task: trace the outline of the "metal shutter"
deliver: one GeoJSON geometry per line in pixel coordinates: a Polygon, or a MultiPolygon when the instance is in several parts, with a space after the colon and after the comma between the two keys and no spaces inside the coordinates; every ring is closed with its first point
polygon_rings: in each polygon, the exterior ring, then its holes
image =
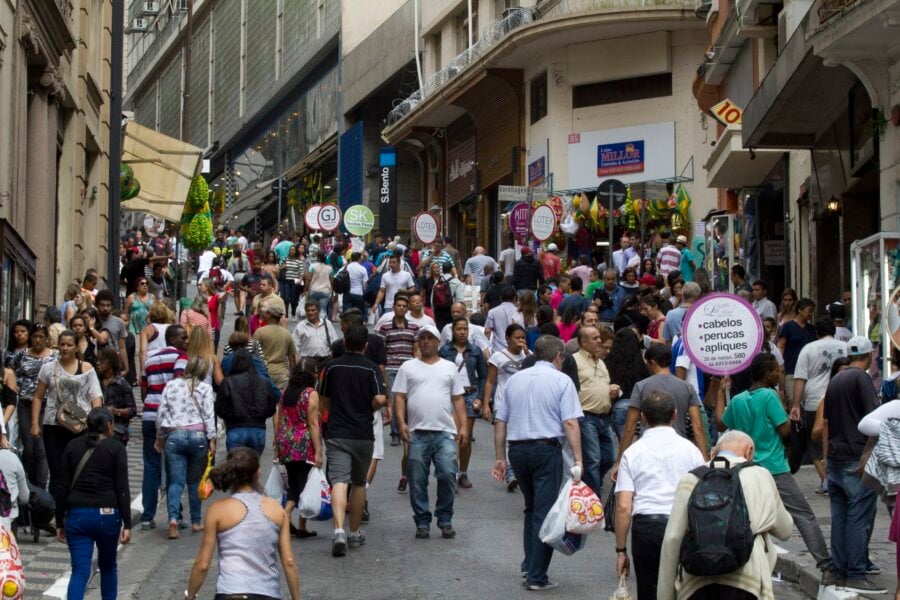
{"type": "Polygon", "coordinates": [[[275,78],[276,6],[275,2],[256,2],[247,4],[247,49],[245,76],[245,112],[252,115],[271,95],[271,91],[275,78]]]}
{"type": "Polygon", "coordinates": [[[215,8],[214,17],[214,87],[213,139],[224,137],[226,131],[232,129],[239,119],[240,66],[241,4],[240,0],[224,0],[215,8]]]}
{"type": "Polygon", "coordinates": [[[182,68],[182,53],[178,52],[164,69],[159,79],[159,96],[160,100],[159,121],[159,131],[165,134],[180,139],[181,123],[182,68]]]}
{"type": "Polygon", "coordinates": [[[208,137],[209,105],[209,36],[210,20],[207,16],[193,31],[190,74],[189,88],[189,142],[204,149],[209,143],[208,137]]]}

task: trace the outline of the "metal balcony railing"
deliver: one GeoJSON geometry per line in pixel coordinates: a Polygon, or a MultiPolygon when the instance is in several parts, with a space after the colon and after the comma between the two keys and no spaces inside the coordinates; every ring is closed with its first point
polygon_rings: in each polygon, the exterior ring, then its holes
{"type": "Polygon", "coordinates": [[[833,18],[842,14],[843,12],[861,2],[861,0],[821,0],[817,10],[819,25],[820,25],[833,18]]]}
{"type": "Polygon", "coordinates": [[[677,8],[694,11],[704,0],[543,0],[534,8],[513,8],[505,10],[503,18],[490,24],[482,31],[477,43],[460,54],[444,68],[433,74],[424,82],[423,87],[404,99],[397,99],[387,118],[387,124],[392,125],[402,120],[416,109],[423,101],[437,92],[508,36],[513,31],[536,21],[564,17],[595,13],[601,11],[630,10],[648,8],[677,8]]]}

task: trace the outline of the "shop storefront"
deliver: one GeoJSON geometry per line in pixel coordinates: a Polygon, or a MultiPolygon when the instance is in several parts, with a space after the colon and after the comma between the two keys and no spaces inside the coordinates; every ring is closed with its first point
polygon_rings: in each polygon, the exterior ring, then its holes
{"type": "Polygon", "coordinates": [[[477,150],[475,126],[470,117],[466,116],[457,121],[459,126],[448,128],[446,171],[446,206],[448,211],[447,232],[458,249],[468,256],[472,255],[473,248],[478,245],[477,230],[478,215],[477,188],[477,150]]]}
{"type": "Polygon", "coordinates": [[[8,341],[9,325],[19,318],[34,319],[34,309],[36,258],[34,254],[25,242],[5,219],[0,219],[0,249],[2,249],[2,275],[0,275],[0,345],[5,348],[8,341]]]}

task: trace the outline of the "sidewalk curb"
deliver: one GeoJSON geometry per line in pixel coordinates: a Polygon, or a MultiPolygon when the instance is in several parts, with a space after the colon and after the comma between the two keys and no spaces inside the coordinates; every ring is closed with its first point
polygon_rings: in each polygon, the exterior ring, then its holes
{"type": "Polygon", "coordinates": [[[850,592],[838,591],[833,587],[820,587],[821,572],[816,568],[804,566],[795,560],[779,554],[776,561],[774,573],[780,573],[781,578],[785,581],[797,584],[804,594],[808,597],[815,600],[848,600],[863,599],[868,597],[850,592]]]}

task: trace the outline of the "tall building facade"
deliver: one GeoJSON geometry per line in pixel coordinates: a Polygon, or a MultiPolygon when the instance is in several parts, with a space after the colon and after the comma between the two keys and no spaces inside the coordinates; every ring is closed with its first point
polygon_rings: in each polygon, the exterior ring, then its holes
{"type": "Polygon", "coordinates": [[[4,134],[4,143],[0,145],[0,249],[3,267],[0,276],[0,336],[5,336],[10,319],[35,316],[42,307],[60,304],[66,285],[83,276],[87,268],[97,268],[104,276],[107,257],[108,197],[109,78],[112,0],[22,0],[0,3],[0,129],[4,134]]]}

